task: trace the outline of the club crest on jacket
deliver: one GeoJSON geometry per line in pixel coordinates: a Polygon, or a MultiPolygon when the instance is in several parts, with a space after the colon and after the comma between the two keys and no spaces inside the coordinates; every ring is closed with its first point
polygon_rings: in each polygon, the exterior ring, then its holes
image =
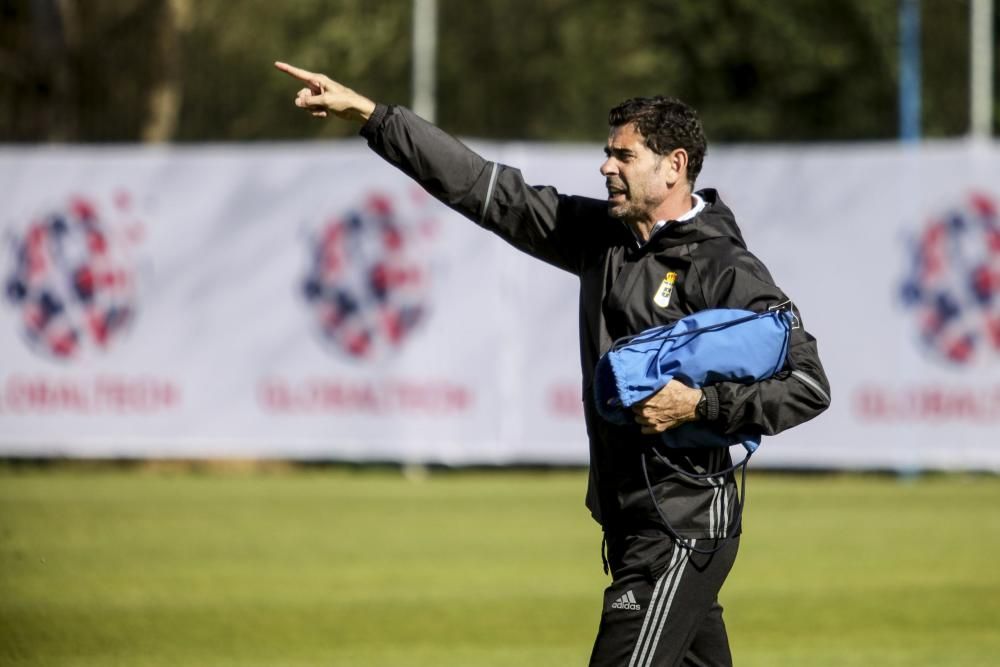
{"type": "Polygon", "coordinates": [[[653,302],[658,306],[665,309],[669,304],[675,282],[676,282],[677,274],[671,271],[666,274],[653,297],[653,302]]]}

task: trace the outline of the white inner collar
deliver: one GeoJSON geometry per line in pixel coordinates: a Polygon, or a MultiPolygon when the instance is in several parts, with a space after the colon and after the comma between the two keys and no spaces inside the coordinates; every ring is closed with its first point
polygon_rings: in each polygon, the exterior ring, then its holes
{"type": "MultiPolygon", "coordinates": [[[[649,236],[650,239],[662,228],[671,222],[684,222],[694,218],[706,207],[706,202],[696,193],[692,193],[693,207],[675,220],[661,220],[657,221],[651,230],[649,236]]],[[[648,241],[644,242],[633,230],[633,233],[639,246],[645,245],[648,241]]]]}

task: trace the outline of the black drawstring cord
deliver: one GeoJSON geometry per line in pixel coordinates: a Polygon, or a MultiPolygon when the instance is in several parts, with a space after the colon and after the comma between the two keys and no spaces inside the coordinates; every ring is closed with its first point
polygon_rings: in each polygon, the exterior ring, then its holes
{"type": "Polygon", "coordinates": [[[716,538],[717,545],[711,549],[701,549],[691,544],[687,544],[673,527],[661,509],[655,495],[648,473],[645,452],[640,452],[640,460],[645,482],[651,501],[669,536],[678,547],[696,553],[710,555],[716,553],[726,546],[726,542],[732,539],[738,534],[741,527],[745,498],[746,471],[751,452],[738,464],[723,471],[703,475],[687,472],[666,461],[654,448],[654,453],[673,470],[692,479],[706,479],[720,477],[729,473],[738,467],[742,467],[741,480],[741,486],[736,514],[731,525],[727,526],[727,536],[723,538],[716,538]]]}
{"type": "Polygon", "coordinates": [[[637,335],[629,335],[621,337],[615,340],[612,345],[611,350],[615,351],[632,342],[648,342],[662,340],[671,340],[690,336],[694,336],[702,333],[724,329],[745,322],[768,315],[770,313],[753,313],[753,314],[727,321],[704,326],[697,329],[676,333],[670,328],[658,335],[645,338],[641,333],[637,335]]]}
{"type": "MultiPolygon", "coordinates": [[[[669,536],[678,547],[696,553],[710,555],[716,553],[726,546],[726,542],[734,538],[740,532],[746,496],[746,474],[748,464],[753,452],[748,452],[743,460],[721,471],[704,474],[691,473],[676,466],[668,460],[654,447],[649,447],[657,459],[675,472],[691,479],[702,480],[723,477],[741,467],[741,481],[737,509],[731,525],[726,528],[727,537],[715,538],[717,545],[711,549],[701,549],[685,542],[672,526],[660,507],[648,474],[645,451],[640,451],[640,458],[644,479],[651,501],[669,536]]],[[[659,335],[643,338],[643,334],[623,336],[612,342],[611,351],[615,351],[632,342],[642,339],[641,342],[676,339],[696,335],[710,331],[715,331],[766,316],[774,312],[790,312],[789,330],[799,328],[799,322],[796,316],[793,303],[789,300],[770,306],[765,312],[757,313],[675,334],[671,326],[659,335]]],[[[606,536],[602,541],[602,558],[605,574],[608,574],[608,563],[605,554],[606,536]]],[[[786,337],[783,352],[787,354],[789,341],[786,337]]]]}
{"type": "Polygon", "coordinates": [[[608,576],[610,569],[609,564],[606,553],[607,538],[606,533],[602,534],[601,553],[604,574],[608,576]]]}
{"type": "Polygon", "coordinates": [[[723,476],[742,467],[745,474],[745,468],[752,454],[748,452],[744,459],[726,469],[712,473],[702,474],[692,473],[682,469],[672,463],[659,452],[654,445],[651,450],[658,460],[676,472],[685,476],[691,479],[710,479],[723,476]]]}
{"type": "Polygon", "coordinates": [[[612,343],[611,350],[615,351],[628,344],[635,341],[647,342],[661,340],[669,340],[697,335],[706,332],[720,330],[769,315],[774,312],[791,312],[792,321],[789,326],[793,329],[798,327],[798,322],[793,310],[794,306],[790,300],[771,306],[764,312],[753,312],[752,314],[726,321],[708,325],[692,330],[675,333],[672,326],[664,330],[661,334],[644,338],[642,333],[633,335],[622,336],[612,343]]]}

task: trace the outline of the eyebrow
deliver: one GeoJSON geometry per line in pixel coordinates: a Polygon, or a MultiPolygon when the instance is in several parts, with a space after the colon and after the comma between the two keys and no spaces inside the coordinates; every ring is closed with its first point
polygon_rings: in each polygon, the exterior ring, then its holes
{"type": "Polygon", "coordinates": [[[610,147],[606,146],[604,149],[604,154],[609,157],[613,155],[620,158],[625,157],[630,157],[634,156],[634,152],[629,149],[625,148],[610,147]]]}

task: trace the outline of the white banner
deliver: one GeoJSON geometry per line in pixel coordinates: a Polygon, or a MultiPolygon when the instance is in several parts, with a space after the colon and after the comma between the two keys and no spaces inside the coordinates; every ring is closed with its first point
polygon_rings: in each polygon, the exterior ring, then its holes
{"type": "MultiPolygon", "coordinates": [[[[0,267],[5,289],[0,311],[0,454],[9,456],[266,457],[449,463],[586,463],[587,454],[579,387],[576,280],[521,254],[434,201],[356,141],[325,144],[178,148],[9,148],[0,150],[0,267]]],[[[801,308],[807,327],[817,338],[833,388],[834,406],[816,421],[765,441],[754,461],[772,466],[1000,469],[1000,145],[957,143],[911,146],[713,147],[698,185],[716,187],[735,212],[750,246],[801,308]]],[[[603,196],[600,146],[477,145],[490,158],[521,167],[530,181],[555,185],[565,192],[603,196]]]]}

